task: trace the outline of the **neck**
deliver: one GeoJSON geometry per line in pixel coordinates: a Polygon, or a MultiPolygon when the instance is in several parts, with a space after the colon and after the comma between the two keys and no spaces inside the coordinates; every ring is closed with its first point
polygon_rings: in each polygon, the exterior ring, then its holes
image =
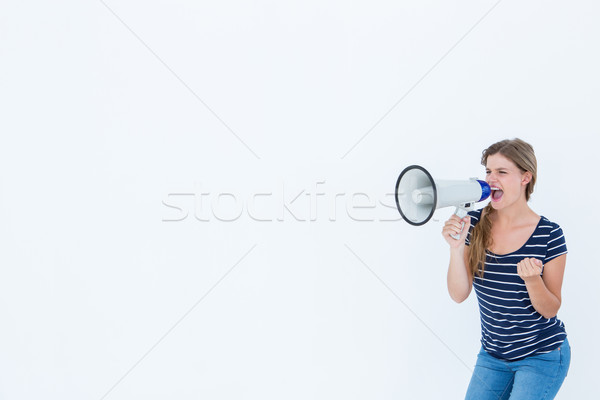
{"type": "Polygon", "coordinates": [[[495,211],[496,216],[494,222],[500,225],[514,225],[525,220],[530,217],[537,216],[531,209],[528,205],[524,199],[516,203],[509,207],[495,211]]]}

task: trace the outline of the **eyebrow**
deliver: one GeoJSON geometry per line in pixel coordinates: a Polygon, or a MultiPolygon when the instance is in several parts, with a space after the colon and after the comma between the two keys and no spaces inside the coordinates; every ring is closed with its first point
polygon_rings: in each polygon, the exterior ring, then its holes
{"type": "MultiPolygon", "coordinates": [[[[498,171],[503,171],[501,170],[508,171],[508,169],[503,167],[495,169],[498,171]]],[[[493,170],[491,169],[486,167],[486,171],[493,170]]]]}

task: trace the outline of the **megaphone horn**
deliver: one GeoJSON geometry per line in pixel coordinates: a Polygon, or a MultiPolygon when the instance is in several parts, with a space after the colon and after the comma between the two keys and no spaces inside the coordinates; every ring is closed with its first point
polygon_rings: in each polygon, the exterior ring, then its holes
{"type": "MultiPolygon", "coordinates": [[[[436,209],[451,206],[456,206],[455,214],[462,218],[470,211],[474,209],[474,203],[487,199],[491,193],[491,188],[487,182],[473,178],[466,180],[434,180],[426,169],[417,165],[412,165],[403,170],[397,180],[395,192],[396,205],[403,219],[410,224],[417,226],[422,225],[429,221],[436,209]]],[[[453,236],[456,240],[460,236],[453,236]]]]}

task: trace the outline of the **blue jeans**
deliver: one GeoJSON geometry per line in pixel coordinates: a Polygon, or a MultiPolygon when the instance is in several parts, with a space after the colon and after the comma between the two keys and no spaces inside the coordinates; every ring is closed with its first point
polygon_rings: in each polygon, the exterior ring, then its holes
{"type": "Polygon", "coordinates": [[[549,353],[530,356],[518,361],[507,361],[495,358],[489,354],[482,348],[478,355],[476,365],[467,392],[465,400],[540,400],[553,399],[560,388],[567,374],[570,365],[571,351],[567,338],[563,343],[555,350],[549,353]]]}

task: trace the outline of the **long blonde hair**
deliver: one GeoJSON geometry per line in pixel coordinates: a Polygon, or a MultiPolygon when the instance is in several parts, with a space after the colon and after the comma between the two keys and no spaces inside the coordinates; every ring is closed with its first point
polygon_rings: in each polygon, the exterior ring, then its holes
{"type": "MultiPolygon", "coordinates": [[[[527,202],[533,192],[537,176],[537,162],[533,148],[530,144],[520,139],[516,138],[511,140],[503,140],[493,144],[482,152],[481,164],[486,167],[488,157],[496,154],[500,154],[512,161],[523,172],[530,172],[532,176],[530,182],[527,184],[525,194],[527,202]]],[[[495,212],[490,203],[482,210],[480,220],[471,232],[468,262],[472,276],[483,277],[486,257],[486,249],[490,248],[493,244],[491,233],[492,224],[490,216],[495,212]]]]}

